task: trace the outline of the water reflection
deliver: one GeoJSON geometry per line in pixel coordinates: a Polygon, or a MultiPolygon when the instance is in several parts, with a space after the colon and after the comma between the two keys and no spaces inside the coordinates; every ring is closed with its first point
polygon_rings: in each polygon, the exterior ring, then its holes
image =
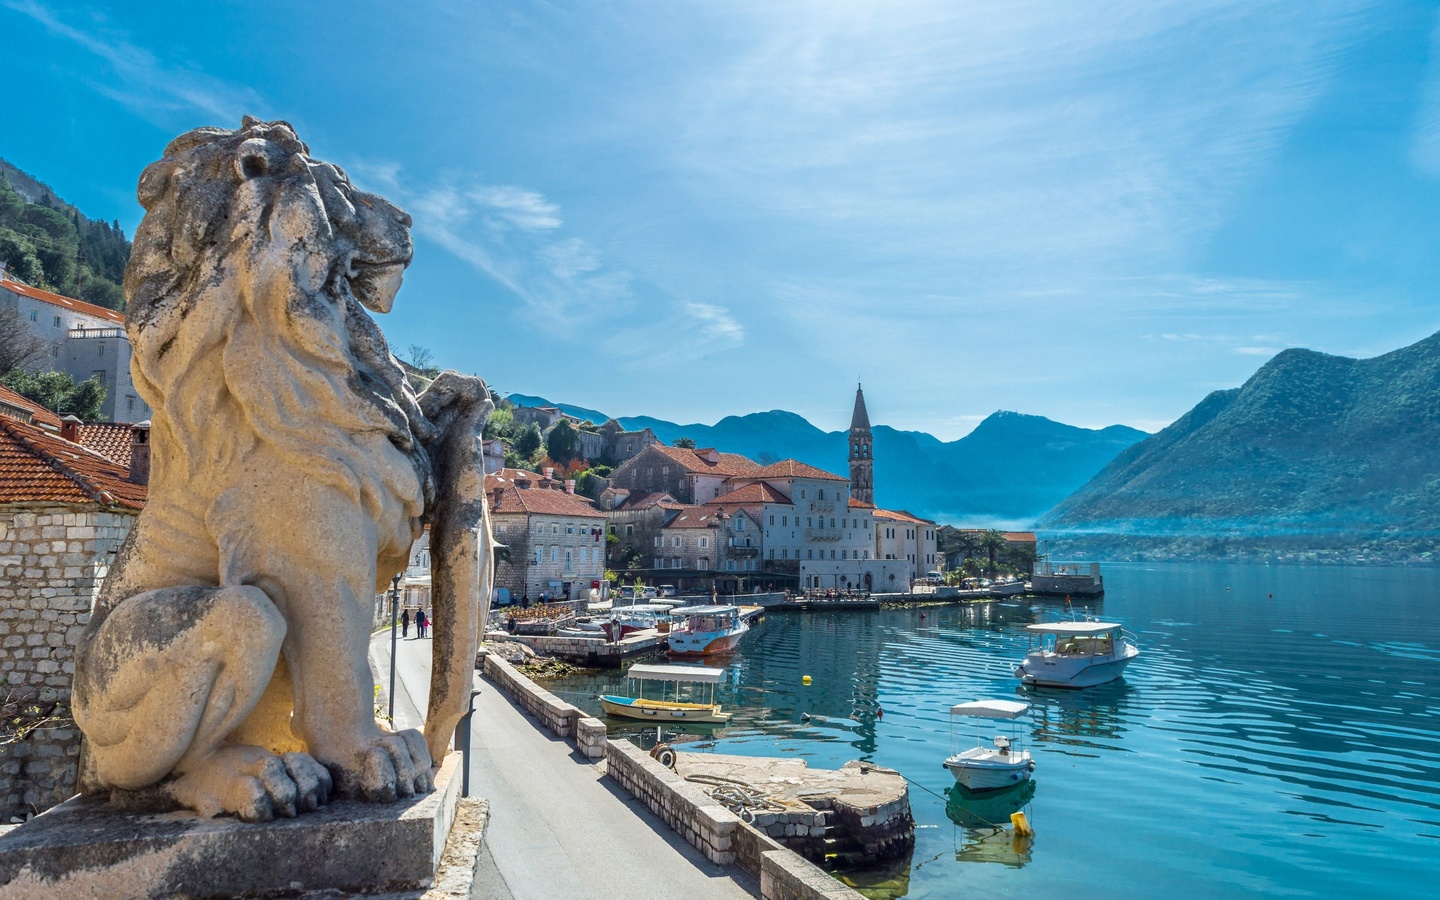
{"type": "Polygon", "coordinates": [[[955,824],[965,829],[991,831],[1009,826],[1011,814],[1022,810],[1034,797],[1037,785],[1036,780],[1032,778],[1010,787],[991,791],[974,792],[957,783],[945,789],[946,804],[945,811],[948,818],[955,824]]]}

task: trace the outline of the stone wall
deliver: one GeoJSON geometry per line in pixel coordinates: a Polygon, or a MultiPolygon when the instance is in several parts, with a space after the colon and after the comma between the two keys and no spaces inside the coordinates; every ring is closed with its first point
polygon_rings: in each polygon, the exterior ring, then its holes
{"type": "Polygon", "coordinates": [[[75,648],[113,556],[134,522],[134,514],[67,507],[0,508],[0,682],[0,701],[37,708],[54,722],[31,732],[24,740],[0,748],[0,821],[49,808],[73,795],[81,737],[69,715],[75,648]]]}
{"type": "Polygon", "coordinates": [[[483,675],[512,697],[528,712],[557,737],[572,739],[576,736],[577,723],[586,717],[581,710],[540,687],[532,680],[518,672],[513,666],[493,653],[484,653],[481,664],[483,675]]]}

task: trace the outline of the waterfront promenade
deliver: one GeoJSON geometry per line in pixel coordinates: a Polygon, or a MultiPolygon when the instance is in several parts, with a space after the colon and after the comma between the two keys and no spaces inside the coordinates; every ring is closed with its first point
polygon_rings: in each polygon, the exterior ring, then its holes
{"type": "MultiPolygon", "coordinates": [[[[603,777],[604,762],[589,761],[531,720],[502,693],[476,675],[481,694],[476,698],[472,737],[471,795],[489,800],[491,817],[473,897],[482,900],[636,897],[740,898],[758,896],[758,884],[738,868],[715,866],[619,787],[603,777]]],[[[431,641],[410,639],[399,641],[395,714],[398,725],[418,726],[427,695],[431,665],[431,641]]],[[[388,630],[373,635],[371,657],[383,685],[388,681],[390,642],[388,630]]]]}

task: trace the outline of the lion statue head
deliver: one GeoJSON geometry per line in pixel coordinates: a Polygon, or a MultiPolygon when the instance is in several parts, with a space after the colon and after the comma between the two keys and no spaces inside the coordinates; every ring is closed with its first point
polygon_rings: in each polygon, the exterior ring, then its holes
{"type": "Polygon", "coordinates": [[[205,471],[237,462],[261,439],[316,457],[319,477],[346,483],[358,479],[364,504],[382,521],[396,497],[412,527],[433,495],[432,467],[420,443],[433,436],[413,391],[367,311],[389,312],[412,253],[409,216],[384,198],[354,188],[342,168],[313,158],[290,124],[245,118],[240,129],[198,128],[175,139],[141,177],[138,194],[147,214],[137,230],[125,278],[135,383],[153,409],[152,498],[169,484],[190,484],[205,471]],[[379,452],[365,441],[378,435],[390,445],[379,452]],[[194,458],[202,446],[207,459],[194,458]]]}

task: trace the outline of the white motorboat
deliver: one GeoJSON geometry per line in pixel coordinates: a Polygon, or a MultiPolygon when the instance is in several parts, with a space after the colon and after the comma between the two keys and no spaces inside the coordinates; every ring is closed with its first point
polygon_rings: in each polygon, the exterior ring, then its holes
{"type": "Polygon", "coordinates": [[[1139,651],[1120,623],[1087,621],[1041,623],[1028,625],[1030,644],[1026,657],[1016,667],[1014,673],[1024,684],[1045,687],[1084,688],[1103,684],[1119,678],[1130,661],[1139,655],[1139,651]]]}
{"type": "Polygon", "coordinates": [[[1011,736],[995,736],[992,746],[986,746],[982,739],[976,747],[953,754],[942,763],[952,774],[956,782],[972,792],[979,792],[1003,789],[1029,779],[1034,769],[1034,762],[1028,749],[1016,748],[1020,735],[1017,721],[1029,711],[1029,703],[1003,700],[980,700],[956,705],[950,709],[952,749],[958,747],[955,717],[972,717],[983,720],[1011,720],[1011,736]]]}
{"type": "Polygon", "coordinates": [[[705,657],[729,652],[750,628],[737,607],[726,605],[702,605],[672,609],[671,614],[677,619],[684,618],[684,623],[671,629],[668,639],[669,653],[672,657],[705,657]]]}

